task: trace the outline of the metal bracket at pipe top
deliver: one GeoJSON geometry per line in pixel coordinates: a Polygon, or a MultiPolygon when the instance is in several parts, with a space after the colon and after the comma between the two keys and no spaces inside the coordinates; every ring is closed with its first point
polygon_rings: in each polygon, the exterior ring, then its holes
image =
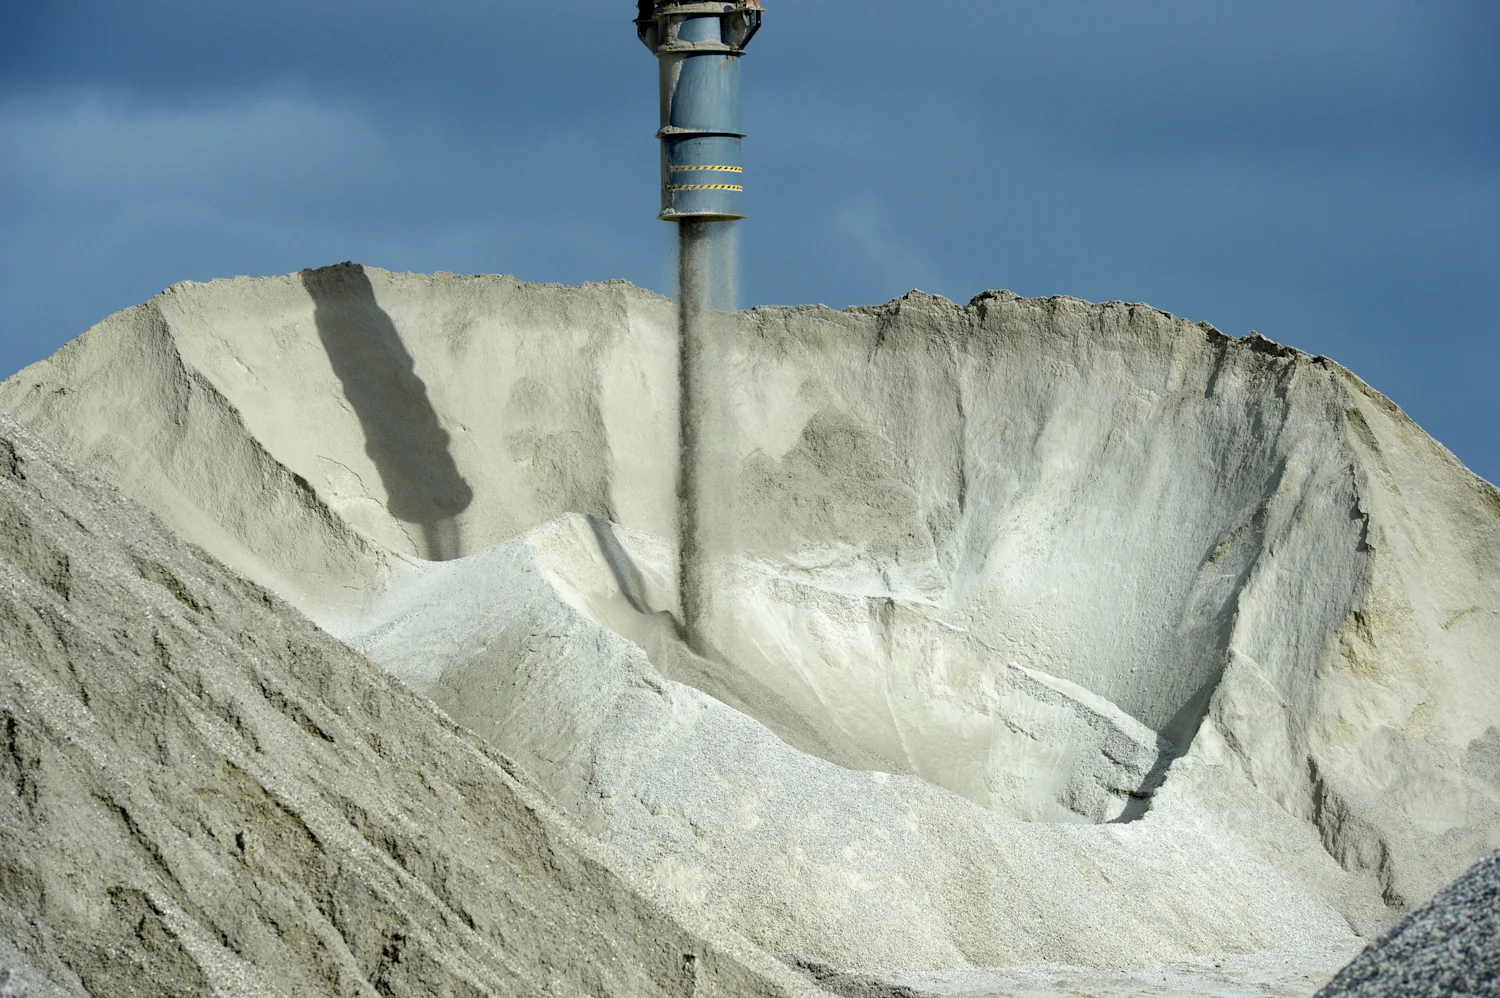
{"type": "Polygon", "coordinates": [[[666,221],[719,221],[743,218],[744,173],[741,155],[740,88],[739,58],[760,26],[763,11],[759,0],[741,0],[735,3],[638,0],[637,36],[659,58],[662,209],[659,218],[666,221]]]}

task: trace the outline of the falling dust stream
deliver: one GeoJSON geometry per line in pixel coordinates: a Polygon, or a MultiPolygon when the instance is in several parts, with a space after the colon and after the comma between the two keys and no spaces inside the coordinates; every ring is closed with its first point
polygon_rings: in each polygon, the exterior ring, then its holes
{"type": "Polygon", "coordinates": [[[735,308],[736,262],[734,221],[684,222],[678,224],[679,360],[679,455],[677,477],[678,523],[678,600],[682,637],[691,649],[702,654],[706,647],[700,628],[705,600],[706,554],[701,520],[703,456],[700,416],[706,403],[704,358],[708,321],[713,312],[735,308]]]}

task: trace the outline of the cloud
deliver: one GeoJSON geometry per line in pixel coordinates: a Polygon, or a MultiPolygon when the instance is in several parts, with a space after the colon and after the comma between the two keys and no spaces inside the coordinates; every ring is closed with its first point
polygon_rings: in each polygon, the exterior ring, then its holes
{"type": "Polygon", "coordinates": [[[387,185],[414,167],[410,147],[400,147],[362,109],[290,93],[268,93],[186,105],[150,103],[102,93],[75,93],[6,100],[0,108],[0,175],[47,206],[62,203],[90,209],[128,205],[144,200],[158,203],[253,207],[257,211],[300,208],[352,188],[387,185]]]}
{"type": "Polygon", "coordinates": [[[671,271],[641,258],[640,245],[652,245],[655,162],[645,142],[640,165],[600,171],[607,157],[597,138],[569,124],[534,132],[519,144],[497,129],[474,136],[458,134],[442,119],[382,114],[376,106],[283,88],[196,100],[146,99],[106,90],[37,92],[0,100],[0,187],[11,192],[0,242],[0,289],[15,329],[0,340],[0,374],[39,358],[108,313],[129,306],[182,279],[277,273],[351,259],[396,269],[516,272],[529,280],[572,280],[626,276],[650,284],[671,271]]]}

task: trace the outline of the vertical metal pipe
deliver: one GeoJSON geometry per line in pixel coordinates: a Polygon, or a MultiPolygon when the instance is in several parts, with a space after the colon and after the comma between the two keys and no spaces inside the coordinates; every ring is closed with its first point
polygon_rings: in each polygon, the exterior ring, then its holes
{"type": "Polygon", "coordinates": [[[735,220],[743,217],[744,170],[741,158],[740,85],[740,56],[759,27],[762,13],[759,0],[742,0],[738,3],[682,2],[642,2],[638,4],[637,34],[659,59],[662,219],[672,221],[735,220]]]}
{"type": "Polygon", "coordinates": [[[743,216],[739,57],[761,24],[760,0],[741,0],[735,3],[638,0],[637,35],[658,58],[659,76],[662,207],[659,218],[678,223],[679,355],[679,458],[677,467],[679,612],[684,641],[702,654],[708,650],[700,627],[707,597],[705,552],[703,548],[701,427],[706,413],[703,392],[704,323],[711,308],[733,308],[732,235],[724,228],[743,216]]]}

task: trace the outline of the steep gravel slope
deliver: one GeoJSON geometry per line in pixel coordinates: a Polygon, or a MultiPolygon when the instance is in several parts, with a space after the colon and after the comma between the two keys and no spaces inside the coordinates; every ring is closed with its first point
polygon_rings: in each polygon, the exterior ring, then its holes
{"type": "Polygon", "coordinates": [[[517,778],[509,762],[315,626],[285,602],[176,538],[158,521],[0,415],[0,960],[33,995],[188,996],[224,995],[451,996],[771,996],[815,993],[781,965],[728,935],[711,942],[610,870],[615,857],[572,830],[540,793],[517,778]]]}

